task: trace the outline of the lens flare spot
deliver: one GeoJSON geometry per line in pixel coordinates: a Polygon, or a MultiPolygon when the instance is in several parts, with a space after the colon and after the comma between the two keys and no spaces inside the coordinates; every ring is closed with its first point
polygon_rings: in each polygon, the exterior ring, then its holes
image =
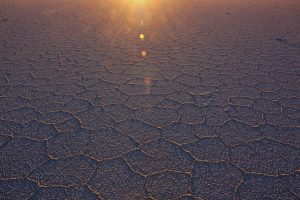
{"type": "Polygon", "coordinates": [[[142,57],[146,57],[147,56],[147,52],[145,50],[141,51],[141,53],[142,57]]]}
{"type": "Polygon", "coordinates": [[[142,40],[142,42],[145,38],[145,35],[141,33],[139,36],[140,40],[142,40]]]}
{"type": "Polygon", "coordinates": [[[144,77],[144,83],[147,87],[148,86],[152,85],[152,79],[149,77],[144,77]]]}

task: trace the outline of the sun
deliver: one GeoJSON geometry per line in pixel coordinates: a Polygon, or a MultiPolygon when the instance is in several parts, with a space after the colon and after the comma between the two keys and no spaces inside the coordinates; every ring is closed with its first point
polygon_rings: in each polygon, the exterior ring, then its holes
{"type": "Polygon", "coordinates": [[[136,6],[140,7],[144,6],[148,6],[154,2],[156,0],[126,0],[128,4],[133,5],[131,6],[136,6]]]}
{"type": "Polygon", "coordinates": [[[148,0],[128,0],[131,1],[133,3],[138,4],[142,4],[146,2],[146,1],[150,1],[148,0]]]}

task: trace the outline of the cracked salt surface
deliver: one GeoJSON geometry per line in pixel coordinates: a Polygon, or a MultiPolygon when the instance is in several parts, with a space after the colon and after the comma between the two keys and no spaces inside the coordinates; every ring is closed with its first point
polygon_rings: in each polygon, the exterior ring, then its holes
{"type": "Polygon", "coordinates": [[[300,3],[295,0],[276,0],[248,1],[230,0],[224,1],[192,0],[188,1],[146,0],[103,1],[55,0],[5,0],[1,2],[0,21],[0,66],[0,199],[179,199],[183,200],[190,199],[300,199],[300,90],[299,23],[300,3]]]}

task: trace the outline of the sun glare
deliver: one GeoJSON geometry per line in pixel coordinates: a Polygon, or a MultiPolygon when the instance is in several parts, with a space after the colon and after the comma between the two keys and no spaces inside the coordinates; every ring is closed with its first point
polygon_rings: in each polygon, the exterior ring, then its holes
{"type": "Polygon", "coordinates": [[[157,0],[126,0],[125,2],[130,5],[136,7],[148,7],[152,5],[153,5],[153,3],[157,0]]]}
{"type": "Polygon", "coordinates": [[[143,4],[147,2],[148,1],[150,0],[127,0],[134,4],[143,4]]]}

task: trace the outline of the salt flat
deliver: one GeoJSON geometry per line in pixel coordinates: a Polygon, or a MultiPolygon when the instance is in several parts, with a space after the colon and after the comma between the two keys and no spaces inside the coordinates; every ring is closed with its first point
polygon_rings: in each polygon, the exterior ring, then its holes
{"type": "Polygon", "coordinates": [[[114,199],[201,199],[205,200],[230,199],[300,199],[300,1],[294,0],[96,0],[0,0],[0,199],[114,199]]]}

